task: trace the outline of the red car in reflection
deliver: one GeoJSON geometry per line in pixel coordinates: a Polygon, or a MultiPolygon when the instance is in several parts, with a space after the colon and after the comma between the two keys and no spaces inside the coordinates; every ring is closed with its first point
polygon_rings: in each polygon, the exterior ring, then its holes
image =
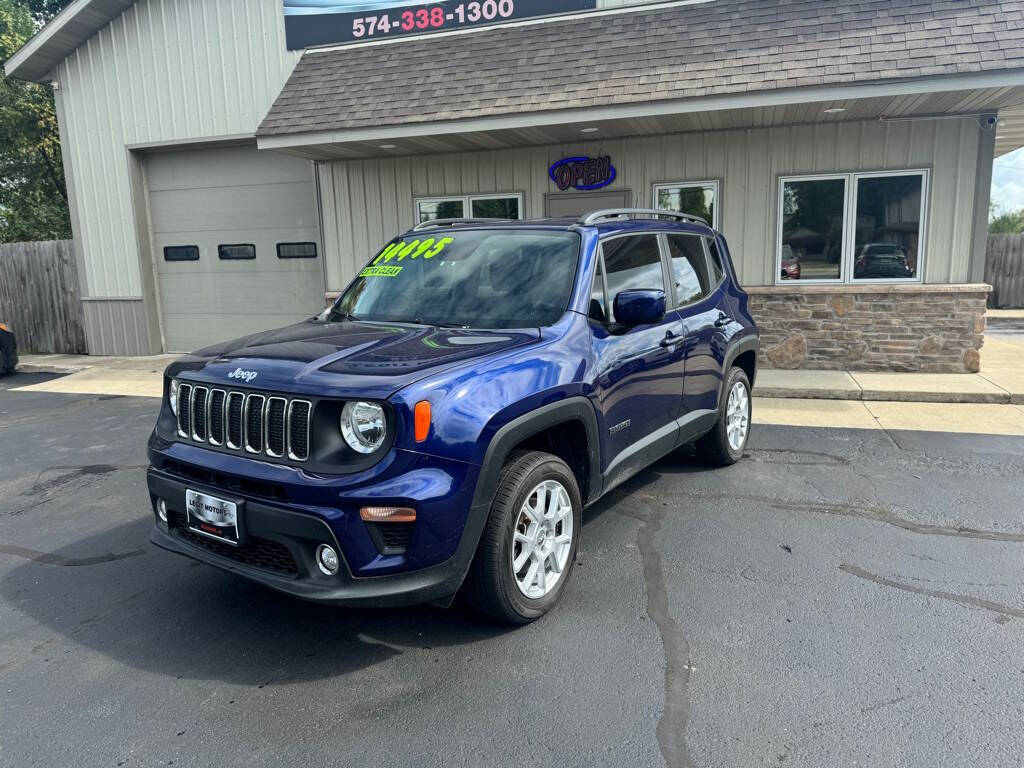
{"type": "Polygon", "coordinates": [[[781,272],[781,279],[799,280],[801,276],[801,266],[799,256],[794,253],[792,247],[788,245],[782,245],[781,272]]]}

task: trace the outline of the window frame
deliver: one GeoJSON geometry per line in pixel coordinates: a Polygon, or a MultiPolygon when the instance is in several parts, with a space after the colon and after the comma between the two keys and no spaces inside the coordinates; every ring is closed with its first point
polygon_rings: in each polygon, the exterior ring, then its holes
{"type": "Polygon", "coordinates": [[[930,206],[930,168],[911,168],[905,169],[878,171],[858,171],[800,175],[779,175],[776,191],[776,228],[773,284],[778,286],[813,285],[906,284],[923,283],[924,266],[927,254],[927,239],[928,213],[930,206]],[[921,176],[921,205],[919,219],[919,234],[916,273],[913,278],[889,278],[857,279],[853,277],[856,243],[857,201],[859,182],[863,179],[874,179],[901,176],[921,176]],[[785,183],[792,182],[830,181],[843,180],[845,184],[842,215],[843,219],[842,248],[839,278],[831,278],[783,280],[781,274],[784,217],[785,183]]]}
{"type": "Polygon", "coordinates": [[[659,191],[669,189],[681,189],[713,187],[714,203],[713,222],[708,222],[713,229],[720,230],[721,210],[721,200],[722,180],[717,178],[698,181],[660,182],[653,185],[652,198],[652,208],[659,209],[658,197],[659,191]]]}
{"type": "Polygon", "coordinates": [[[487,193],[456,195],[431,195],[413,198],[413,207],[415,226],[425,222],[420,222],[420,205],[426,203],[462,202],[463,218],[472,218],[472,205],[473,201],[515,199],[518,203],[518,211],[519,215],[517,219],[509,219],[509,221],[521,221],[525,219],[524,202],[524,194],[520,192],[499,192],[495,193],[487,193]]]}

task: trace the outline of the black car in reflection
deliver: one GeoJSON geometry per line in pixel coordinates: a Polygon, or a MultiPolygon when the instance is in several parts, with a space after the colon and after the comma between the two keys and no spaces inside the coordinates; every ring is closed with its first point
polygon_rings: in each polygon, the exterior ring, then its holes
{"type": "Polygon", "coordinates": [[[883,243],[865,244],[857,255],[854,266],[854,279],[899,279],[914,278],[914,273],[909,265],[907,252],[905,248],[897,244],[883,243]]]}

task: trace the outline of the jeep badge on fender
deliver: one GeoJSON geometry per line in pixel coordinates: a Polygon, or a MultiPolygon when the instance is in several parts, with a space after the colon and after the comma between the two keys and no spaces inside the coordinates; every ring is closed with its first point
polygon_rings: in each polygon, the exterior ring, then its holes
{"type": "MultiPolygon", "coordinates": [[[[399,235],[366,260],[331,309],[299,324],[203,349],[167,367],[159,419],[149,442],[148,486],[154,519],[154,544],[308,601],[349,606],[449,605],[460,591],[476,609],[509,623],[527,624],[554,608],[573,574],[585,508],[659,458],[690,443],[710,463],[725,465],[741,460],[749,437],[760,337],[733,268],[726,240],[700,218],[669,211],[615,209],[568,220],[508,221],[462,219],[429,221],[399,235]]],[[[571,181],[599,183],[605,163],[561,171],[571,181]]]]}

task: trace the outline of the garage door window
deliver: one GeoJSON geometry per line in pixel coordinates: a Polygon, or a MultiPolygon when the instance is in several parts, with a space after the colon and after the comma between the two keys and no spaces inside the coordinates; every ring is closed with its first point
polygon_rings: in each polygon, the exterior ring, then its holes
{"type": "Polygon", "coordinates": [[[164,259],[169,262],[186,261],[198,261],[200,257],[198,246],[191,245],[189,246],[168,246],[164,248],[164,259]]]}
{"type": "Polygon", "coordinates": [[[313,258],[317,258],[317,243],[309,242],[307,243],[281,243],[277,244],[277,255],[279,259],[313,258]]]}
{"type": "Polygon", "coordinates": [[[250,244],[238,244],[234,245],[218,245],[218,256],[220,260],[252,260],[256,258],[256,250],[254,245],[250,244]]]}

